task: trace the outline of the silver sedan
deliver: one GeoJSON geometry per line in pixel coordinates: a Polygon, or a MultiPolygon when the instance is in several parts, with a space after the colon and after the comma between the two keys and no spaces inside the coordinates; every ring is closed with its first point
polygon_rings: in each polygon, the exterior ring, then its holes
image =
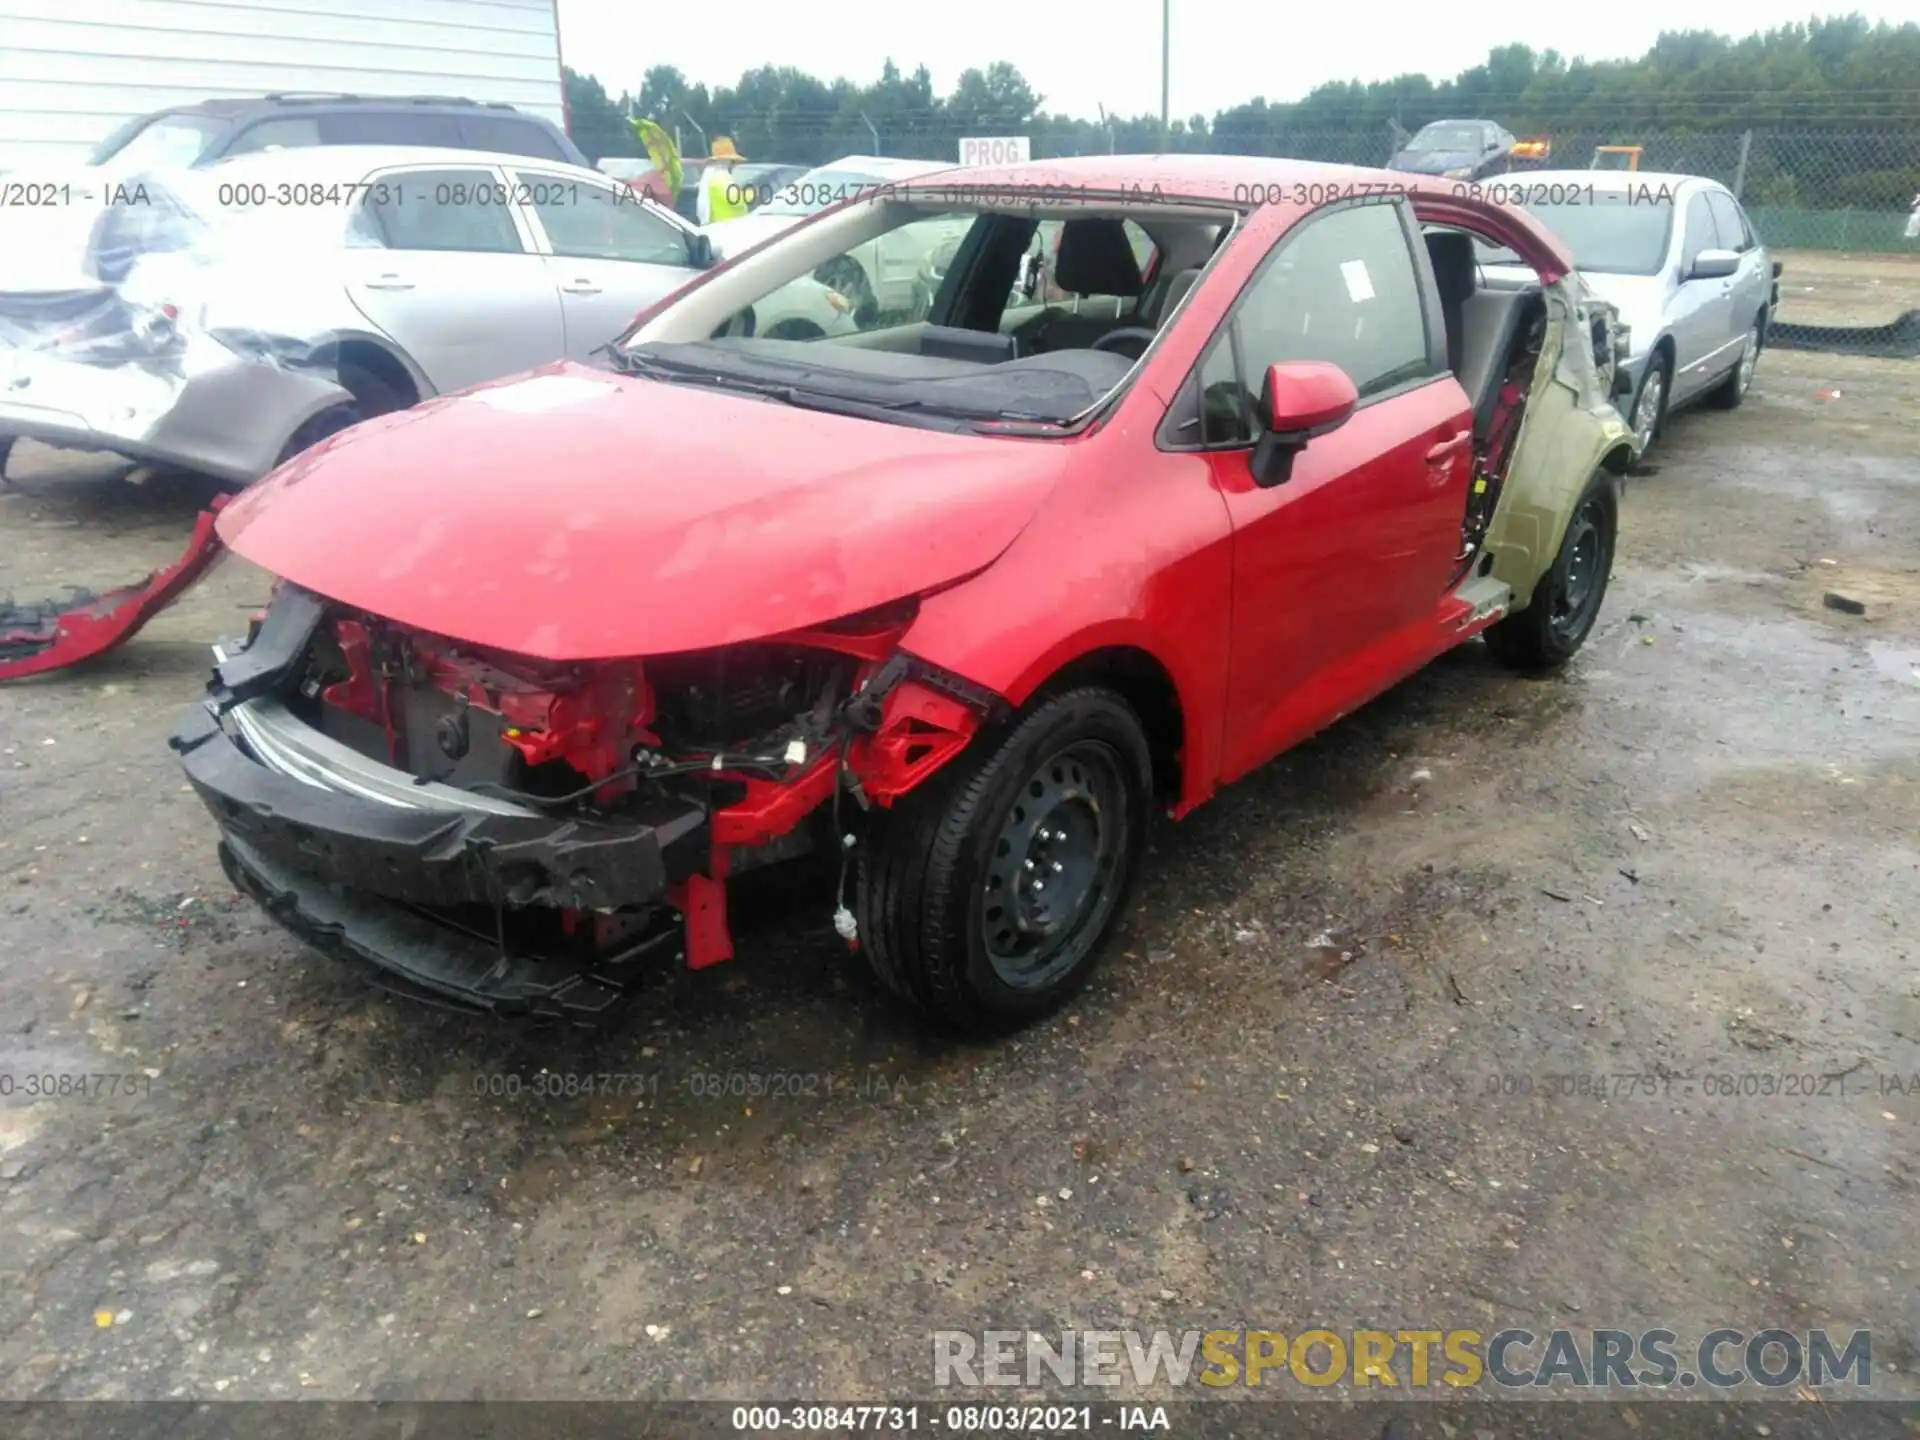
{"type": "MultiPolygon", "coordinates": [[[[1633,428],[1643,457],[1675,411],[1699,400],[1729,410],[1743,403],[1778,304],[1777,269],[1739,202],[1723,185],[1705,177],[1663,173],[1585,170],[1526,173],[1482,185],[1527,209],[1565,242],[1589,288],[1616,308],[1629,332],[1629,357],[1616,374],[1616,403],[1633,428]]],[[[1522,273],[1501,265],[1498,251],[1483,255],[1489,284],[1522,273]]]]}
{"type": "Polygon", "coordinates": [[[562,164],[452,150],[334,147],[251,154],[202,171],[59,182],[44,215],[10,217],[14,240],[0,255],[0,467],[15,436],[199,471],[234,486],[250,483],[295,452],[354,422],[565,357],[581,360],[622,333],[638,313],[693,280],[712,263],[710,243],[689,223],[600,172],[562,164]]]}

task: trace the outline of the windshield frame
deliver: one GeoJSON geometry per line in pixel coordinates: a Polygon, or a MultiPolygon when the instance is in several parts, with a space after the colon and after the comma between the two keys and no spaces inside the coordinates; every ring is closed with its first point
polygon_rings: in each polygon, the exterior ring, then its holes
{"type": "MultiPolygon", "coordinates": [[[[970,216],[960,254],[966,255],[983,220],[1063,220],[1087,216],[1089,206],[1138,225],[1158,247],[1156,223],[1217,226],[1210,253],[1199,268],[1209,273],[1242,232],[1245,216],[1236,207],[1209,196],[1160,195],[1149,205],[1125,191],[1087,193],[1064,205],[1056,192],[1037,184],[1031,200],[1011,195],[993,202],[955,207],[929,177],[891,182],[880,199],[847,198],[739,253],[705,276],[649,307],[599,353],[610,368],[638,374],[663,358],[653,347],[701,346],[726,340],[724,333],[740,312],[799,280],[815,277],[824,263],[915,222],[970,216]]],[[[1074,414],[1016,414],[936,401],[877,407],[870,418],[893,424],[953,426],[1000,437],[1066,438],[1100,422],[1129,396],[1186,308],[1182,305],[1161,318],[1155,337],[1111,384],[1089,381],[1090,399],[1074,414]]],[[[839,349],[832,336],[802,343],[825,359],[839,349]]],[[[835,401],[836,408],[862,403],[807,382],[803,387],[835,401]]],[[[741,376],[740,394],[765,393],[766,377],[741,376]]],[[[846,352],[872,354],[885,346],[849,343],[846,352]]],[[[722,367],[700,364],[723,389],[722,367]]]]}

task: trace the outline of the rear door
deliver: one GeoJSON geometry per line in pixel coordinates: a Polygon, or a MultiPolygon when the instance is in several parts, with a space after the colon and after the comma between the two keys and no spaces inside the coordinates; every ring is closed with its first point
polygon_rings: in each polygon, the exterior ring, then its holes
{"type": "Polygon", "coordinates": [[[1772,278],[1768,259],[1745,215],[1729,191],[1715,190],[1708,193],[1708,199],[1723,246],[1741,255],[1741,263],[1729,289],[1729,337],[1735,346],[1728,364],[1737,363],[1745,339],[1770,298],[1772,278]]]}
{"type": "Polygon", "coordinates": [[[514,197],[532,230],[563,314],[566,354],[581,361],[623,332],[639,311],[692,281],[700,272],[692,265],[691,234],[629,187],[571,172],[517,167],[511,171],[514,197]]]}
{"type": "Polygon", "coordinates": [[[456,390],[561,358],[566,350],[561,305],[543,261],[512,204],[506,175],[489,165],[386,168],[368,177],[368,194],[356,216],[345,263],[350,297],[363,315],[404,349],[439,392],[456,390]]]}
{"type": "Polygon", "coordinates": [[[1690,278],[1693,264],[1703,250],[1729,248],[1720,235],[1707,192],[1695,189],[1681,212],[1681,251],[1670,310],[1670,328],[1675,341],[1676,363],[1671,392],[1676,403],[1699,393],[1727,366],[1732,334],[1731,278],[1690,278]]]}
{"type": "Polygon", "coordinates": [[[1470,406],[1446,365],[1438,314],[1414,255],[1419,236],[1403,203],[1362,202],[1319,211],[1286,233],[1243,291],[1199,369],[1211,464],[1235,525],[1232,663],[1223,754],[1231,779],[1358,705],[1426,658],[1423,644],[1454,571],[1470,476],[1470,406]],[[1276,362],[1311,359],[1337,363],[1357,385],[1361,405],[1345,426],[1306,445],[1294,461],[1290,478],[1269,489],[1254,483],[1250,449],[1265,428],[1259,404],[1267,368],[1276,362]]]}

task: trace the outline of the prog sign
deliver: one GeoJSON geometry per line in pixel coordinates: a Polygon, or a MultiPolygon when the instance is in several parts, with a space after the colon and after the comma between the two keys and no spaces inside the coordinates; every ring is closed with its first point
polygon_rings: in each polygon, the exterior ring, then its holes
{"type": "Polygon", "coordinates": [[[1031,158],[1029,136],[1013,137],[984,137],[962,138],[959,143],[959,161],[962,166],[995,166],[1028,162],[1031,158]]]}

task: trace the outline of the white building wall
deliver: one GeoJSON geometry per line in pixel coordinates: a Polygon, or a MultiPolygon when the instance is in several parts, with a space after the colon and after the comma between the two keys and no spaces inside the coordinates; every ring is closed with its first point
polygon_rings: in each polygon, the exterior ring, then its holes
{"type": "Polygon", "coordinates": [[[555,0],[0,0],[0,169],[80,162],[90,147],[127,120],[163,107],[211,98],[297,91],[447,95],[509,104],[563,124],[558,27],[555,0]]]}

